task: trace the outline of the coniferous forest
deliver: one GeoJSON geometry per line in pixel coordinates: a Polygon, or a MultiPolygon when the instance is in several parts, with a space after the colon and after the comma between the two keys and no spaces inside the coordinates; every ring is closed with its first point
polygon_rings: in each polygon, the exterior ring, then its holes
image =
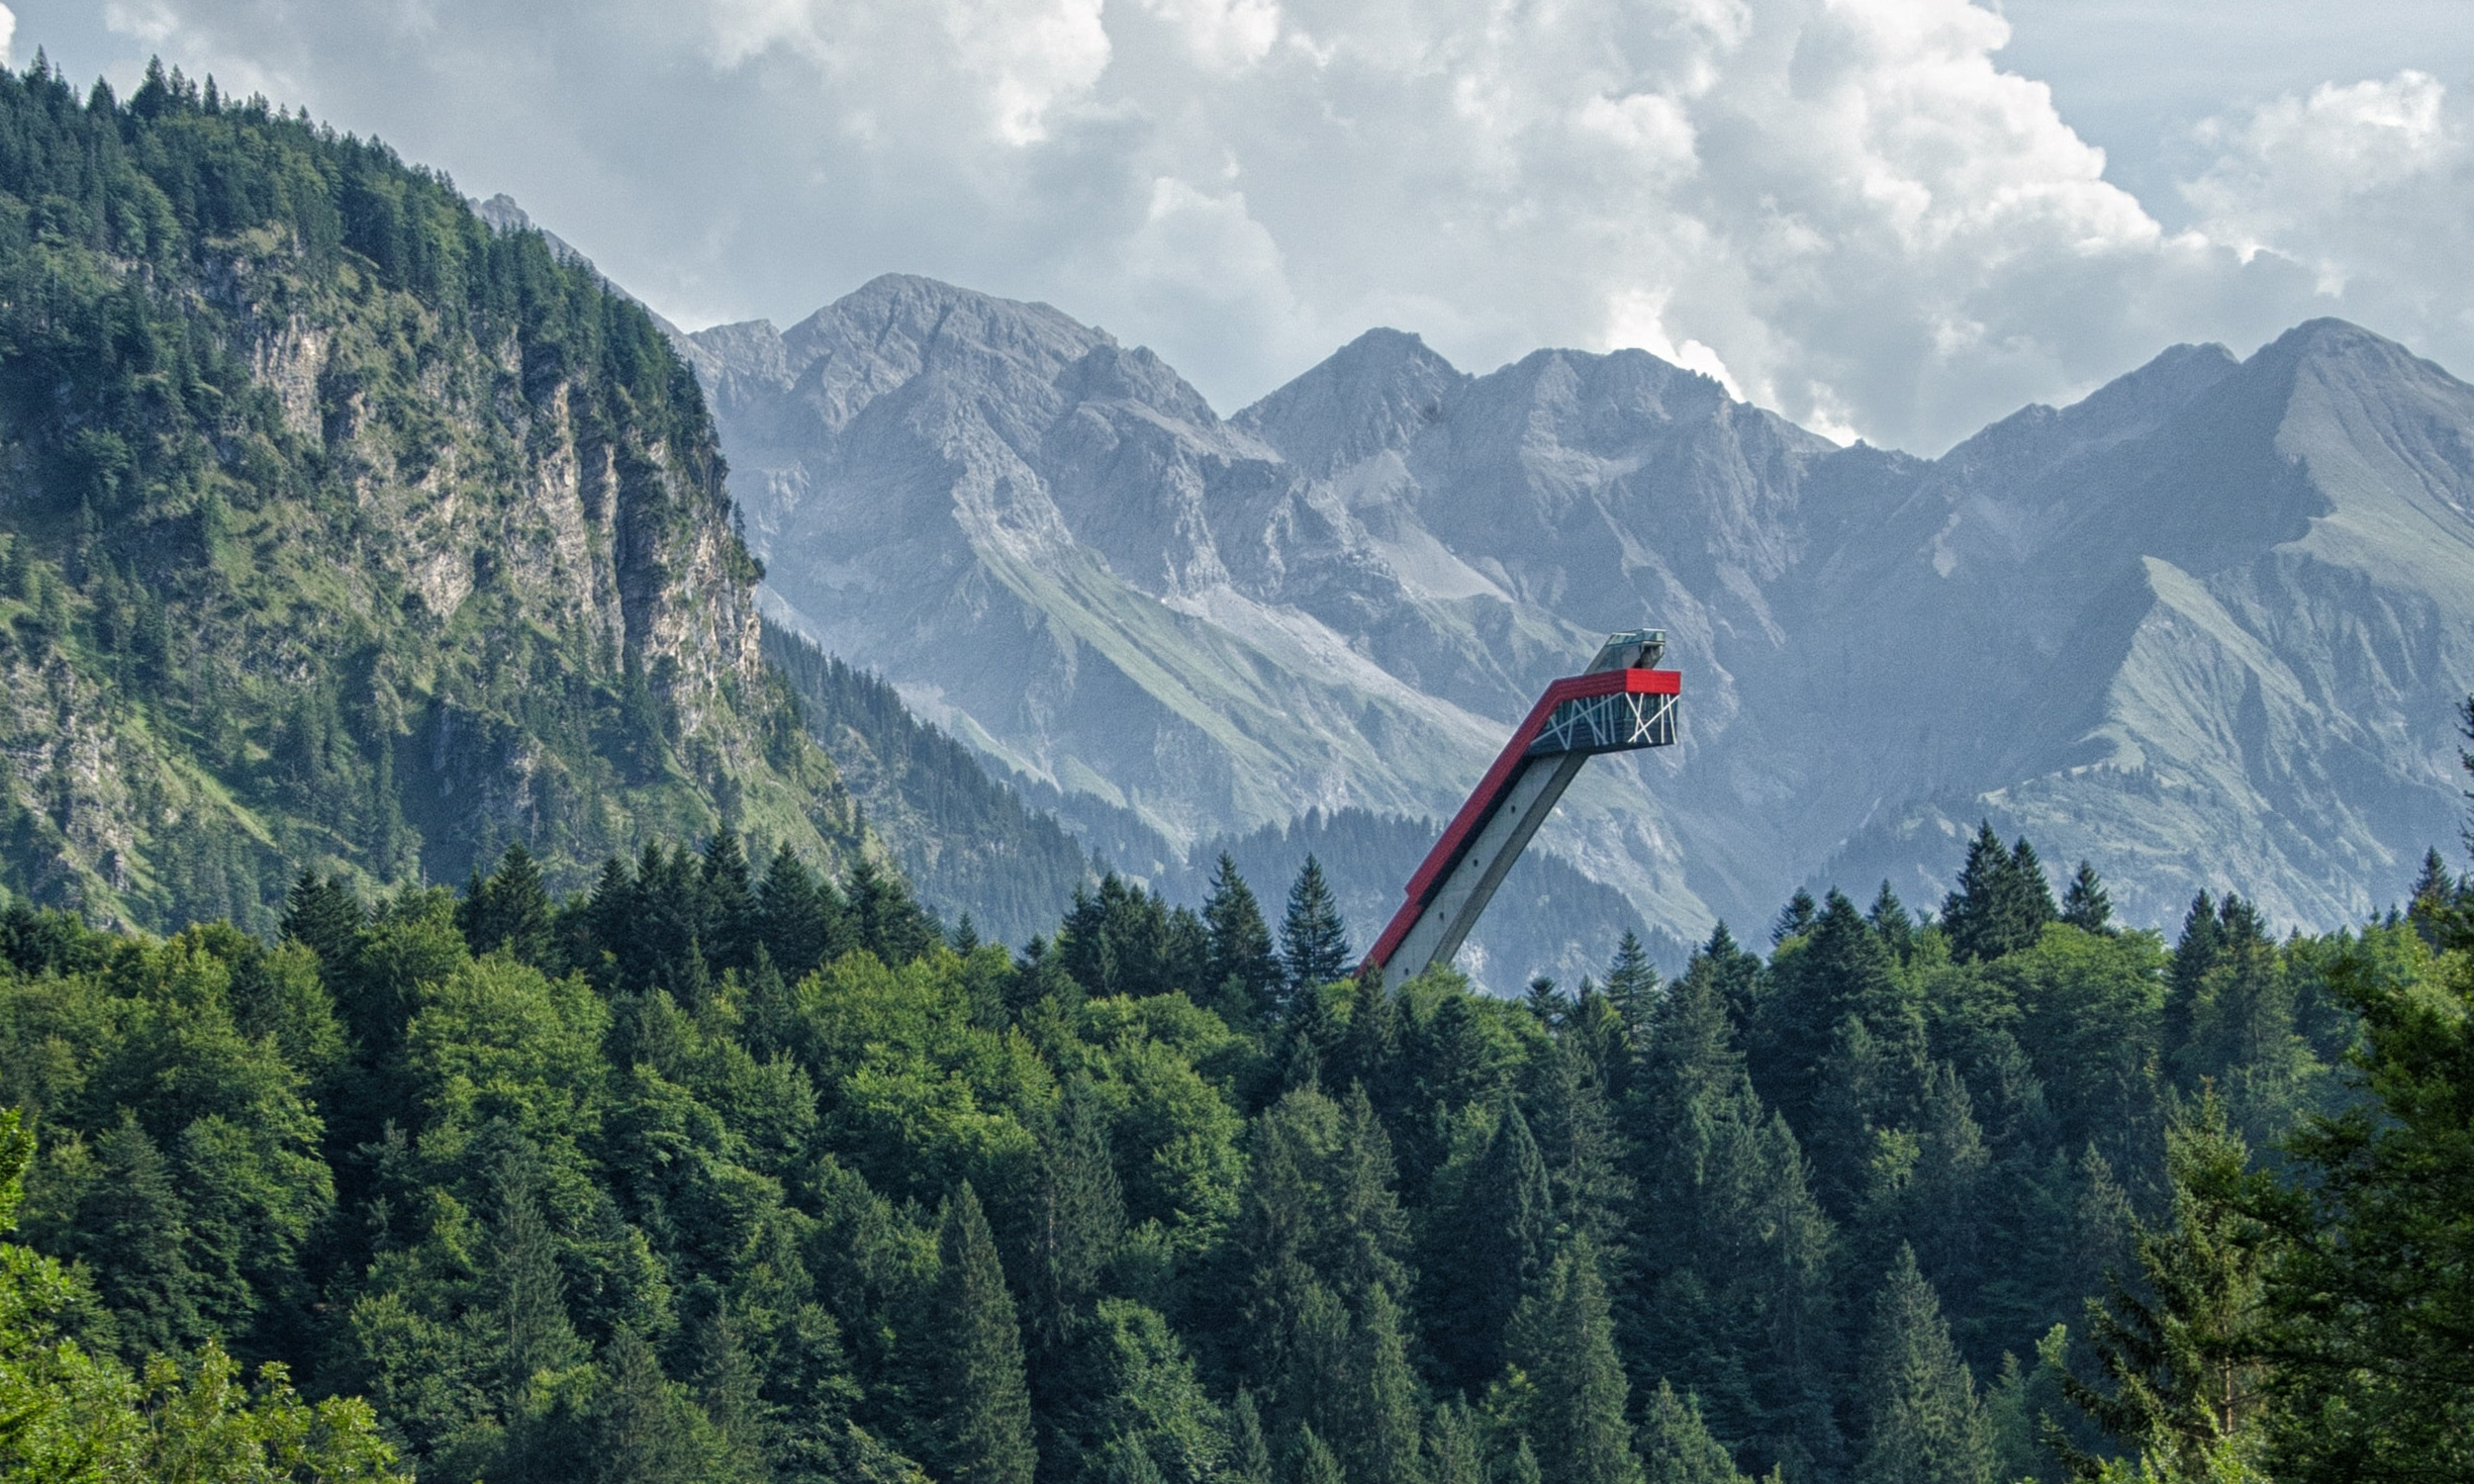
{"type": "Polygon", "coordinates": [[[1669,980],[1626,933],[1592,976],[1488,998],[1445,971],[1399,984],[1349,976],[1363,938],[1313,858],[1291,881],[1248,881],[1225,856],[1197,907],[1103,875],[1018,952],[926,911],[892,860],[1021,885],[1010,912],[1081,873],[1070,843],[999,792],[924,787],[893,828],[989,830],[949,856],[868,835],[817,741],[838,702],[884,778],[960,769],[899,720],[889,694],[776,638],[779,670],[696,672],[695,628],[662,596],[687,568],[747,587],[694,387],[637,312],[528,238],[478,234],[446,185],[370,147],[158,73],[131,103],[74,95],[41,64],[0,84],[0,412],[50,503],[11,504],[0,603],[14,738],[39,726],[37,694],[118,726],[121,785],[10,802],[0,963],[0,1477],[49,1480],[874,1481],[878,1484],[1987,1484],[1999,1480],[2437,1480],[2474,1469],[2474,891],[2435,853],[2387,917],[2324,936],[2284,931],[2236,890],[2198,896],[2171,936],[2122,926],[2088,867],[2057,884],[2029,842],[1979,832],[1941,902],[1795,892],[1771,924],[1719,926],[1669,980]],[[542,626],[521,574],[347,562],[439,436],[477,468],[538,472],[543,426],[614,471],[616,566],[615,628],[542,626]],[[277,338],[342,325],[345,377],[395,462],[352,463],[246,375],[217,326],[264,317],[234,284],[276,263],[299,296],[277,338]],[[470,379],[460,429],[424,433],[425,392],[470,379]],[[330,591],[286,537],[343,522],[351,539],[320,551],[330,591]],[[466,580],[453,625],[401,620],[466,580]]]}

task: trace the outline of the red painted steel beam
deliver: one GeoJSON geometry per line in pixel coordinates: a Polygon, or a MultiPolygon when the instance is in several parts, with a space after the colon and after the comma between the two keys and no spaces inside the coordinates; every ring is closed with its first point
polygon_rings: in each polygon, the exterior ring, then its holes
{"type": "Polygon", "coordinates": [[[1382,971],[1523,774],[1529,767],[1556,765],[1565,754],[1529,754],[1554,710],[1565,701],[1627,694],[1670,696],[1680,695],[1680,675],[1677,671],[1625,668],[1560,679],[1547,688],[1408,882],[1403,903],[1370,951],[1359,973],[1382,971]]]}

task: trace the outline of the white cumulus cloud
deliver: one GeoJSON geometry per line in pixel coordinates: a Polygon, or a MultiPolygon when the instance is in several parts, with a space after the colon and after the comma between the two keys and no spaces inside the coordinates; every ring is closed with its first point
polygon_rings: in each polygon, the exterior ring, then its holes
{"type": "Polygon", "coordinates": [[[2169,232],[2063,115],[2049,86],[2004,63],[2010,23],[1971,0],[112,0],[109,24],[170,62],[272,92],[448,170],[476,194],[503,189],[676,320],[798,316],[882,270],[914,271],[1051,303],[1158,349],[1226,410],[1259,395],[1371,324],[1396,324],[1478,371],[1544,344],[1642,345],[1833,434],[1936,449],[2028,399],[2069,397],[2180,338],[2223,338],[2244,349],[2310,313],[2344,313],[2474,372],[2474,334],[2454,261],[2474,198],[2458,106],[2435,76],[2413,72],[2213,109],[2169,232]]]}

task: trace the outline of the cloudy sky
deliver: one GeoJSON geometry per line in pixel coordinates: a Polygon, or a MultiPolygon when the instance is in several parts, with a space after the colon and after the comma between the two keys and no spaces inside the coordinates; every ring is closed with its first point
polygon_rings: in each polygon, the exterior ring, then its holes
{"type": "Polygon", "coordinates": [[[690,326],[764,315],[786,325],[882,271],[912,271],[1054,305],[1161,352],[1230,412],[1375,324],[1414,329],[1465,368],[1484,370],[1541,345],[1639,346],[1720,376],[1752,400],[1832,433],[1934,452],[2026,400],[2067,400],[2178,339],[2221,339],[2243,353],[2303,318],[2342,315],[2474,377],[2474,0],[15,0],[12,52],[128,84],[149,54],[391,142],[481,196],[504,190],[672,320],[690,326]]]}

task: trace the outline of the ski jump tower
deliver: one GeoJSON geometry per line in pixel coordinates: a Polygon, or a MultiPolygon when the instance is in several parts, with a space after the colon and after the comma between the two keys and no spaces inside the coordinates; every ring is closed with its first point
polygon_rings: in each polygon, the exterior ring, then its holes
{"type": "Polygon", "coordinates": [[[1412,878],[1404,901],[1358,970],[1361,975],[1398,971],[1403,979],[1451,960],[1525,847],[1591,755],[1670,745],[1675,741],[1680,673],[1657,668],[1666,640],[1661,629],[1611,634],[1584,674],[1552,682],[1412,878]]]}

